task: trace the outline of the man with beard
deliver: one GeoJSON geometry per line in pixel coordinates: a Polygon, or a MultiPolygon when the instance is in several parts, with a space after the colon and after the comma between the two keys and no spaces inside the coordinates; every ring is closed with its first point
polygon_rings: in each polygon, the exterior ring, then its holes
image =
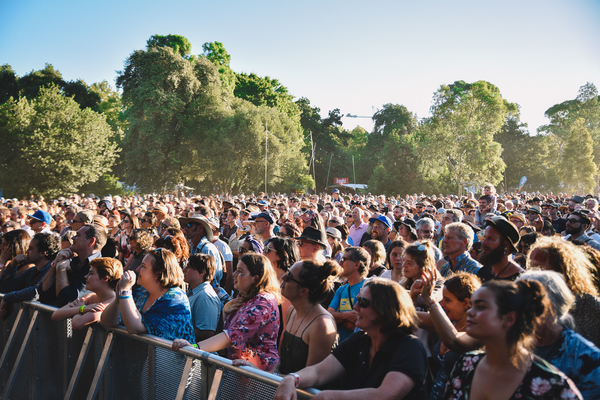
{"type": "Polygon", "coordinates": [[[483,266],[477,273],[482,282],[494,279],[509,280],[515,280],[524,270],[516,263],[511,258],[511,254],[517,252],[516,246],[520,238],[519,232],[515,226],[503,217],[497,216],[486,221],[486,227],[480,256],[478,260],[483,266]]]}
{"type": "Polygon", "coordinates": [[[597,250],[600,250],[600,243],[593,239],[585,233],[590,225],[590,220],[584,211],[578,210],[573,212],[568,216],[566,224],[566,232],[568,236],[565,236],[566,240],[573,241],[577,240],[583,242],[587,245],[597,250]]]}
{"type": "Polygon", "coordinates": [[[535,228],[536,232],[541,233],[543,226],[543,219],[541,215],[542,213],[541,207],[537,205],[533,205],[526,211],[526,216],[529,225],[535,228]]]}
{"type": "Polygon", "coordinates": [[[370,218],[369,221],[372,225],[372,229],[371,236],[373,240],[377,240],[381,242],[384,246],[387,252],[391,241],[388,236],[391,228],[392,228],[392,224],[388,217],[384,215],[380,215],[376,218],[370,218]]]}

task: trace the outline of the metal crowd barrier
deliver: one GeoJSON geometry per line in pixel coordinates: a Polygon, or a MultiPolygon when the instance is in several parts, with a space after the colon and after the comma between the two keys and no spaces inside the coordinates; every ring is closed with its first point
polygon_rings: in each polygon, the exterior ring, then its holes
{"type": "MultiPolygon", "coordinates": [[[[51,321],[51,314],[57,309],[37,302],[26,302],[15,306],[10,317],[2,323],[0,331],[0,399],[82,399],[155,400],[174,399],[229,400],[272,399],[281,378],[251,367],[233,367],[230,360],[197,349],[189,348],[176,352],[170,351],[171,342],[148,334],[130,335],[121,327],[106,329],[97,324],[81,331],[73,331],[70,319],[63,322],[51,321]]],[[[318,392],[314,389],[298,390],[298,399],[308,399],[318,392]]]]}

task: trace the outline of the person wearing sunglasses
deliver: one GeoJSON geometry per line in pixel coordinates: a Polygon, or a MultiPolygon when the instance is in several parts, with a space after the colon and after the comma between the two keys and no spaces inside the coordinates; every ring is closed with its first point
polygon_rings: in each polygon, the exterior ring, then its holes
{"type": "Polygon", "coordinates": [[[354,310],[357,316],[356,327],[361,329],[339,345],[329,356],[319,363],[290,374],[283,378],[274,397],[275,400],[289,400],[296,399],[296,388],[320,387],[341,378],[341,387],[343,391],[323,391],[319,394],[325,398],[398,399],[421,399],[426,398],[424,385],[427,363],[425,350],[418,338],[414,335],[418,322],[416,311],[408,295],[397,282],[381,278],[372,278],[366,282],[354,306],[354,310]]]}
{"type": "Polygon", "coordinates": [[[370,257],[368,253],[365,249],[358,247],[350,247],[345,250],[340,262],[342,268],[341,277],[348,282],[337,289],[334,296],[329,305],[328,310],[334,317],[338,325],[338,332],[340,336],[340,343],[348,338],[353,332],[355,328],[356,315],[353,311],[356,300],[363,285],[366,277],[369,271],[370,257]]]}
{"type": "Polygon", "coordinates": [[[192,322],[189,300],[182,288],[184,281],[184,275],[172,251],[161,248],[148,252],[135,272],[131,270],[124,272],[116,287],[117,298],[104,309],[101,318],[102,325],[110,327],[118,325],[122,321],[129,334],[148,333],[169,340],[179,338],[194,341],[195,337],[192,322]],[[132,288],[137,281],[139,287],[132,292],[132,288]]]}

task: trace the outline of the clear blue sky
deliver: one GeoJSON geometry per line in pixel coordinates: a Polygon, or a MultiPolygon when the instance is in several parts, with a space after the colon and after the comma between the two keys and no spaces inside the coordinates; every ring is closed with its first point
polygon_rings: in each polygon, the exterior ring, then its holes
{"type": "MultiPolygon", "coordinates": [[[[20,77],[51,62],[66,80],[83,79],[89,84],[106,80],[114,86],[116,74],[131,51],[144,48],[147,39],[154,34],[180,34],[191,40],[193,54],[200,54],[204,42],[221,41],[232,57],[231,67],[235,70],[279,79],[295,97],[308,97],[313,106],[318,106],[324,118],[330,109],[339,108],[343,114],[370,116],[385,103],[403,104],[420,118],[428,115],[433,93],[441,86],[461,79],[468,82],[486,80],[498,86],[504,98],[521,106],[522,119],[532,132],[547,121],[543,114],[551,105],[576,97],[579,87],[590,81],[600,88],[600,0],[490,1],[473,0],[387,1],[192,1],[39,1],[2,0],[0,4],[0,64],[10,64],[20,77]]],[[[344,118],[344,128],[351,129],[358,124],[371,131],[371,120],[344,118]]]]}

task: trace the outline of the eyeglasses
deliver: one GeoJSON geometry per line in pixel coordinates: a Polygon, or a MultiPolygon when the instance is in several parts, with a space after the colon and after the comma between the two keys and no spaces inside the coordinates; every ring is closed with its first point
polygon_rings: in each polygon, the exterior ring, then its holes
{"type": "Polygon", "coordinates": [[[200,224],[196,223],[194,223],[190,222],[185,225],[187,226],[185,227],[190,228],[194,226],[198,226],[200,224]]]}
{"type": "Polygon", "coordinates": [[[142,223],[147,223],[151,222],[151,221],[147,219],[143,219],[143,218],[139,220],[141,224],[142,223]]]}
{"type": "Polygon", "coordinates": [[[293,281],[294,282],[300,286],[304,287],[304,284],[298,280],[297,280],[287,273],[283,275],[282,276],[281,278],[283,282],[293,281]]]}
{"type": "Polygon", "coordinates": [[[280,231],[278,231],[276,235],[277,236],[283,238],[288,238],[291,236],[289,235],[288,235],[280,231]]]}
{"type": "Polygon", "coordinates": [[[569,218],[568,217],[567,222],[573,224],[577,223],[581,223],[583,222],[579,220],[574,218],[569,218]]]}
{"type": "Polygon", "coordinates": [[[357,299],[356,304],[362,308],[366,308],[370,306],[371,304],[371,300],[368,299],[360,296],[357,296],[356,301],[357,299]]]}
{"type": "Polygon", "coordinates": [[[73,218],[72,223],[84,223],[84,222],[80,220],[76,220],[74,219],[73,218]]]}

